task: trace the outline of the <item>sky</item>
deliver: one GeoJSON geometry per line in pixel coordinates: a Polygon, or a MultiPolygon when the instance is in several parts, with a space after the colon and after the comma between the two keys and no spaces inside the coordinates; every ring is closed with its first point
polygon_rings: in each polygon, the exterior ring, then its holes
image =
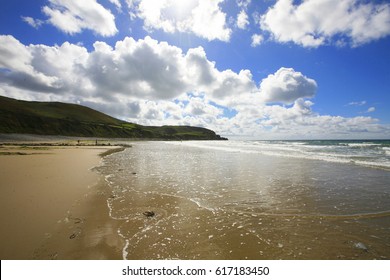
{"type": "Polygon", "coordinates": [[[85,105],[124,120],[144,125],[191,125],[209,128],[221,135],[233,139],[390,139],[390,2],[384,0],[155,0],[0,0],[0,95],[29,101],[58,101],[85,105]]]}

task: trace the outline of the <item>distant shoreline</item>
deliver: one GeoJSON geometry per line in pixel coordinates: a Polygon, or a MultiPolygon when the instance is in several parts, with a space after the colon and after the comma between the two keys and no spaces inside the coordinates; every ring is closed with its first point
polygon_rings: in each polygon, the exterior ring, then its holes
{"type": "Polygon", "coordinates": [[[77,145],[77,141],[80,140],[81,144],[87,144],[92,146],[95,143],[91,143],[97,140],[99,144],[98,146],[103,145],[103,146],[109,143],[113,145],[125,145],[130,142],[149,141],[222,141],[220,140],[188,140],[170,139],[148,138],[116,138],[94,137],[81,137],[73,136],[51,135],[22,134],[6,133],[0,133],[0,145],[13,144],[23,144],[30,145],[28,144],[43,145],[56,145],[54,144],[62,145],[67,144],[68,146],[77,145]]]}
{"type": "Polygon", "coordinates": [[[213,131],[207,128],[184,125],[145,126],[120,120],[88,107],[77,104],[64,103],[58,102],[38,102],[26,101],[0,96],[0,133],[11,133],[46,135],[64,135],[74,137],[97,137],[101,138],[146,139],[171,140],[228,140],[218,135],[213,131]]]}

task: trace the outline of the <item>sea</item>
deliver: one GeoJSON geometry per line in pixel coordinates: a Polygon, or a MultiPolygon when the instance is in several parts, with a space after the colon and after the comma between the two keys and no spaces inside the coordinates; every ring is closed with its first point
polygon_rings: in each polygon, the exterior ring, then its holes
{"type": "Polygon", "coordinates": [[[347,260],[354,259],[390,259],[390,141],[386,140],[327,140],[311,141],[205,141],[133,142],[131,148],[105,157],[98,171],[105,176],[105,184],[113,194],[106,200],[111,219],[119,220],[117,232],[125,243],[122,249],[123,259],[217,259],[221,260],[291,259],[347,260]]]}

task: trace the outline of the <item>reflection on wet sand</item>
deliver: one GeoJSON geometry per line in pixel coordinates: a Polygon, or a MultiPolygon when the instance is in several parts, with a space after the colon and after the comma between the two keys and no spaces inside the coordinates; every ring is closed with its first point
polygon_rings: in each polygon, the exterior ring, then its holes
{"type": "Polygon", "coordinates": [[[342,164],[229,152],[161,143],[139,143],[132,148],[106,158],[104,166],[99,171],[104,174],[113,195],[107,200],[111,217],[119,222],[118,232],[125,242],[122,252],[125,259],[386,259],[390,258],[390,216],[388,207],[390,200],[388,185],[389,175],[387,171],[342,164]],[[144,211],[153,211],[155,215],[146,218],[144,211]]]}

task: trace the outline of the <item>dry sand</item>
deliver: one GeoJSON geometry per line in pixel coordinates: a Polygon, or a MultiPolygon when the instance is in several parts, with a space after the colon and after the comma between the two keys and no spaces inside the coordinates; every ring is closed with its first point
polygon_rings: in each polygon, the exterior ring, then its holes
{"type": "Polygon", "coordinates": [[[117,259],[122,257],[120,249],[122,242],[112,227],[113,220],[109,218],[106,201],[110,193],[100,181],[101,177],[90,169],[98,165],[101,159],[100,154],[114,147],[35,147],[29,148],[23,147],[0,147],[0,216],[1,220],[0,241],[0,259],[117,259]]]}

